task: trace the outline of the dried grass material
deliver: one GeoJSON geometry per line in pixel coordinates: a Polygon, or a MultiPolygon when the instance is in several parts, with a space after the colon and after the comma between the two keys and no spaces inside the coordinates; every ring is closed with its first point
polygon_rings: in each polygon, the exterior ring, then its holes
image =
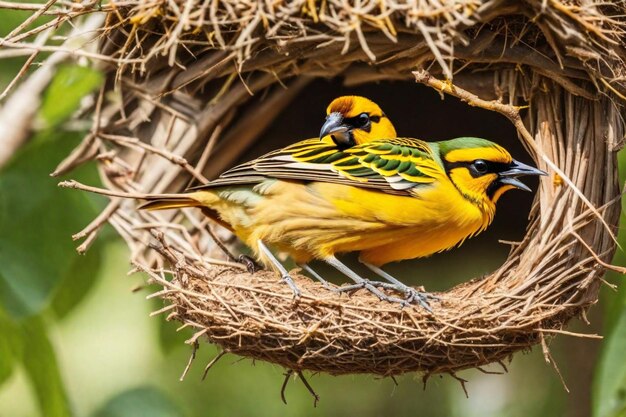
{"type": "MultiPolygon", "coordinates": [[[[87,160],[96,159],[111,202],[103,213],[74,238],[85,239],[79,248],[84,252],[107,220],[129,244],[133,264],[163,288],[153,296],[167,300],[160,312],[198,331],[189,343],[195,346],[203,337],[231,352],[276,363],[295,371],[392,375],[413,371],[450,372],[504,360],[515,352],[540,343],[549,359],[546,337],[561,333],[570,318],[584,313],[597,299],[598,288],[615,248],[614,232],[619,216],[616,153],[624,136],[623,101],[626,92],[623,42],[626,2],[492,1],[419,2],[361,1],[358,6],[337,0],[278,2],[173,0],[146,2],[127,0],[105,4],[106,19],[98,52],[74,54],[101,59],[109,78],[96,100],[93,129],[83,142],[54,172],[62,175],[87,160]],[[241,156],[285,106],[289,105],[312,78],[342,76],[351,85],[378,80],[413,79],[475,105],[501,112],[511,119],[538,166],[551,172],[551,178],[542,181],[525,239],[514,247],[506,263],[492,274],[460,285],[440,295],[442,302],[434,305],[434,313],[384,304],[360,290],[351,297],[335,295],[304,276],[295,276],[304,296],[295,304],[287,287],[269,272],[250,274],[215,246],[215,237],[227,238],[194,208],[173,212],[138,212],[135,201],[123,198],[143,193],[178,192],[193,182],[213,178],[241,156]],[[454,74],[454,84],[443,79],[454,74]]],[[[18,30],[2,42],[8,51],[33,53],[18,30]]],[[[36,11],[49,14],[78,6],[51,2],[36,11]]],[[[94,191],[77,183],[64,184],[94,191]]]]}

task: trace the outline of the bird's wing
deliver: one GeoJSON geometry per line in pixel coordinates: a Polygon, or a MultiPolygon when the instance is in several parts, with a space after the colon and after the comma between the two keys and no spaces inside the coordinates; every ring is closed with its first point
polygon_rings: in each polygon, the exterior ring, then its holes
{"type": "Polygon", "coordinates": [[[411,194],[414,188],[433,183],[443,173],[443,168],[436,160],[430,147],[427,143],[416,139],[404,138],[378,140],[339,151],[335,144],[313,139],[299,142],[228,170],[217,179],[194,189],[202,189],[234,185],[255,184],[271,178],[309,182],[313,181],[335,183],[379,190],[388,193],[406,195],[411,194]]]}

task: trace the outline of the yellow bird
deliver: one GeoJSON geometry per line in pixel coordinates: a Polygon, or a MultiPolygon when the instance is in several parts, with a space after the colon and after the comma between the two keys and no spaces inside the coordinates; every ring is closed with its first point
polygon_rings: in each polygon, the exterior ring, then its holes
{"type": "Polygon", "coordinates": [[[369,123],[359,122],[356,128],[353,120],[362,118],[344,110],[341,124],[329,110],[329,116],[321,132],[322,139],[309,139],[273,152],[227,171],[215,180],[179,195],[152,199],[142,208],[159,209],[186,207],[201,207],[203,212],[231,230],[254,251],[255,256],[265,265],[278,270],[297,296],[298,292],[288,272],[273,255],[270,248],[285,252],[314,277],[322,279],[306,264],[314,259],[323,260],[357,283],[347,288],[363,287],[384,300],[406,304],[416,302],[428,309],[429,296],[403,284],[380,268],[385,263],[423,257],[458,246],[466,239],[484,231],[494,218],[497,202],[503,193],[514,188],[531,190],[516,178],[521,175],[546,175],[543,171],[514,160],[504,148],[486,139],[467,137],[432,143],[410,138],[358,139],[357,129],[367,131],[367,123],[373,125],[386,119],[383,114],[376,122],[369,114],[369,123]],[[368,281],[337,260],[335,254],[359,251],[361,262],[389,283],[368,281]],[[405,299],[389,296],[378,288],[392,289],[405,294],[405,299]],[[344,130],[335,128],[346,124],[350,126],[344,130]]]}

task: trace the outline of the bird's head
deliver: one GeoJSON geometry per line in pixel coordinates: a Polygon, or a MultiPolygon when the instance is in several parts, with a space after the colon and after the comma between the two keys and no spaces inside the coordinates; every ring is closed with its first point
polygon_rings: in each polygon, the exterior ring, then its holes
{"type": "Polygon", "coordinates": [[[478,203],[489,201],[495,204],[503,193],[514,188],[531,191],[529,187],[520,181],[517,177],[527,175],[548,175],[543,171],[515,160],[514,160],[506,149],[488,140],[470,137],[465,137],[439,142],[439,150],[445,169],[453,183],[465,197],[478,203]]]}
{"type": "Polygon", "coordinates": [[[396,132],[394,126],[378,105],[369,99],[358,96],[342,96],[332,101],[327,109],[327,116],[320,132],[320,140],[332,140],[338,147],[343,149],[378,139],[396,138],[396,132]]]}

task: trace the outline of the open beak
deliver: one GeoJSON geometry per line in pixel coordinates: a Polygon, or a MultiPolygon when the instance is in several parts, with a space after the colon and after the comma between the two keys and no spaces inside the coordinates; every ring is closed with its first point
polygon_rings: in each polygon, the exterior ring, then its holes
{"type": "Polygon", "coordinates": [[[527,191],[532,191],[529,187],[516,178],[516,177],[527,175],[540,175],[544,176],[549,175],[544,171],[539,169],[515,160],[513,160],[508,169],[499,173],[499,182],[502,184],[508,184],[520,189],[527,191]]]}
{"type": "Polygon", "coordinates": [[[349,127],[343,124],[343,116],[338,112],[333,112],[328,115],[325,122],[322,127],[319,135],[320,139],[330,134],[335,143],[347,143],[350,141],[349,132],[348,134],[349,127]]]}

